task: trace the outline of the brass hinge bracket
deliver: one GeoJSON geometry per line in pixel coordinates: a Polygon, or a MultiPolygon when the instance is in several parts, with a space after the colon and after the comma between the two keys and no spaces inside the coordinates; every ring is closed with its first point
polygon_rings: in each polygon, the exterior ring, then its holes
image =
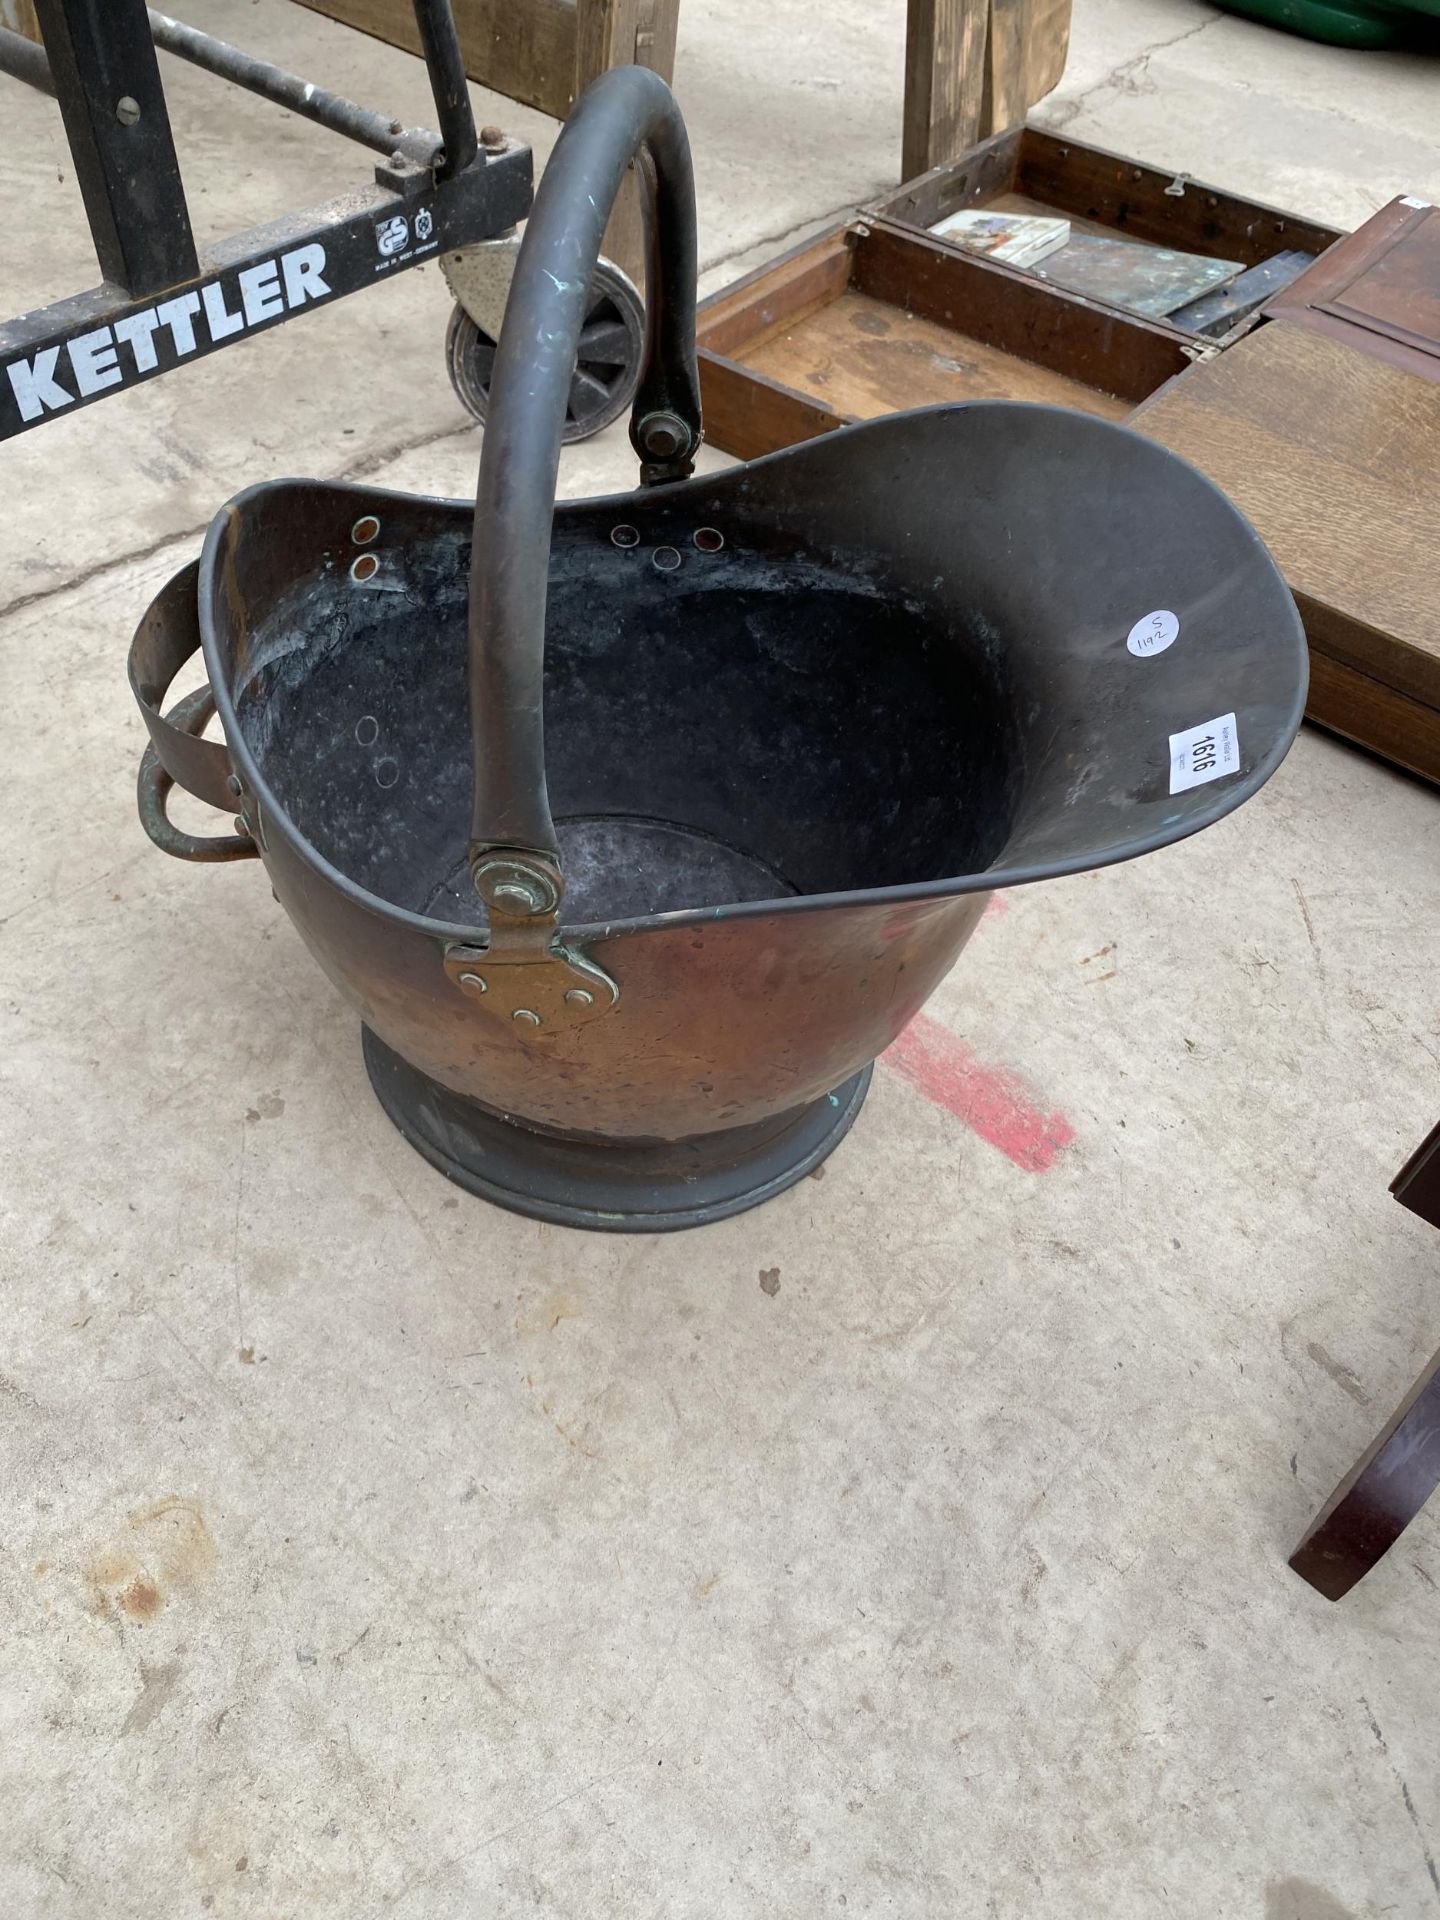
{"type": "Polygon", "coordinates": [[[458,989],[492,1017],[512,1027],[523,1039],[537,1042],[587,1025],[609,1013],[619,1002],[619,988],[609,974],[579,951],[556,944],[538,952],[529,939],[510,944],[498,927],[489,947],[453,945],[444,953],[445,972],[458,989]]]}

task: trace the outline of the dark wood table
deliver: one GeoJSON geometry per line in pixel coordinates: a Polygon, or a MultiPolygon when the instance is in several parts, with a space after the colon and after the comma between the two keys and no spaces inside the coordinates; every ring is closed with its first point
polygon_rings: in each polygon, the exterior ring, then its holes
{"type": "MultiPolygon", "coordinates": [[[[1340,1600],[1390,1548],[1440,1484],[1440,1357],[1437,1353],[1386,1426],[1321,1509],[1290,1558],[1290,1566],[1328,1599],[1340,1600]]],[[[1391,1184],[1391,1190],[1401,1203],[1440,1230],[1440,1126],[1436,1127],[1391,1184]]]]}
{"type": "Polygon", "coordinates": [[[1432,780],[1440,781],[1440,275],[1440,211],[1399,200],[1324,254],[1267,307],[1267,317],[1252,333],[1164,387],[1137,410],[1131,424],[1189,459],[1215,479],[1256,526],[1294,591],[1312,648],[1309,718],[1432,780]]]}

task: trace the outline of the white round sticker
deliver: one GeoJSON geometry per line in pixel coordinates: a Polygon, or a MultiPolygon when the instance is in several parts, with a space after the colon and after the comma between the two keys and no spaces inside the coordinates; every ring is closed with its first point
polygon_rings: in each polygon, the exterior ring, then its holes
{"type": "Polygon", "coordinates": [[[1166,650],[1178,636],[1179,624],[1177,616],[1169,610],[1157,610],[1143,616],[1130,630],[1125,644],[1133,656],[1144,657],[1153,656],[1166,650]]]}

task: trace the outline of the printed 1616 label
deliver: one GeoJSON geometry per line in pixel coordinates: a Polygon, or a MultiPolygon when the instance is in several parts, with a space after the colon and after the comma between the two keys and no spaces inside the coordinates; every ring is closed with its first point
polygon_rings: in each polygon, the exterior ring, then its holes
{"type": "Polygon", "coordinates": [[[1235,714],[1229,713],[1169,737],[1170,759],[1170,794],[1176,794],[1237,772],[1241,765],[1235,714]]]}

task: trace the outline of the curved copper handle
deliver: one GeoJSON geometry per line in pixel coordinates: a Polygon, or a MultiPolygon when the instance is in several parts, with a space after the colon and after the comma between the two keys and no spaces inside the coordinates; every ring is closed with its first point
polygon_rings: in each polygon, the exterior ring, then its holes
{"type": "MultiPolygon", "coordinates": [[[[143,827],[154,844],[171,856],[200,863],[217,863],[258,856],[260,849],[247,832],[218,836],[198,836],[185,833],[170,821],[167,808],[168,795],[176,781],[151,743],[142,757],[137,782],[137,805],[143,827]]],[[[213,691],[206,685],[185,698],[166,715],[163,724],[197,739],[215,710],[213,691]]]]}
{"type": "Polygon", "coordinates": [[[646,355],[629,429],[647,485],[688,476],[702,436],[695,331],[697,248],[693,178],[685,126],[669,88],[649,69],[626,66],[601,75],[583,95],[563,128],[535,197],[513,276],[490,389],[476,503],[469,618],[471,720],[475,771],[470,847],[470,873],[494,920],[554,926],[563,892],[559,850],[547,797],[543,733],[543,663],[551,522],[567,398],[591,281],[611,208],[632,159],[649,181],[646,355]]]}
{"type": "Polygon", "coordinates": [[[169,820],[166,801],[175,783],[207,803],[233,814],[239,791],[225,746],[201,737],[216,707],[208,684],[183,699],[165,715],[160,706],[177,673],[200,648],[197,595],[198,562],[191,562],[168,581],[144,612],[133,638],[127,661],[127,676],[151,737],[139,769],[136,798],[143,827],[154,843],[172,856],[193,861],[219,862],[256,856],[260,850],[247,833],[203,838],[182,832],[169,820]]]}

